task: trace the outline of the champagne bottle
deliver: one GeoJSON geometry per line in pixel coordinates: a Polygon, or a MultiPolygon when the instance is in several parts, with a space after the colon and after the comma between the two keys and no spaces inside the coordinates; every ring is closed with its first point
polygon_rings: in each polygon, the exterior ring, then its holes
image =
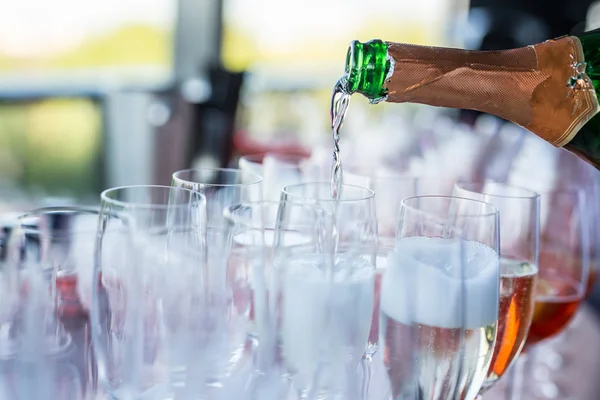
{"type": "Polygon", "coordinates": [[[340,83],[345,93],[360,93],[375,103],[382,101],[399,103],[408,102],[479,111],[495,115],[521,126],[555,146],[565,148],[600,169],[600,117],[599,112],[600,76],[600,29],[578,35],[565,36],[527,47],[497,51],[479,51],[412,45],[374,40],[364,43],[353,41],[348,50],[345,73],[340,83]]]}

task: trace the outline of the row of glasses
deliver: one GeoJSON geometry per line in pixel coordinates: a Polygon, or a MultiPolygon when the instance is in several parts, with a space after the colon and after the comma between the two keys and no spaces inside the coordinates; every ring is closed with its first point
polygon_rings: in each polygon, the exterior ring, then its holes
{"type": "MultiPolygon", "coordinates": [[[[586,259],[586,242],[589,233],[584,214],[585,207],[581,191],[564,189],[542,193],[540,205],[539,195],[529,190],[491,182],[473,183],[457,182],[454,186],[453,195],[472,198],[485,201],[495,205],[501,210],[502,239],[501,260],[501,288],[498,338],[488,376],[480,393],[487,391],[511,366],[525,343],[531,320],[535,317],[529,344],[552,336],[565,327],[574,314],[558,312],[560,307],[546,307],[552,304],[559,305],[573,300],[571,310],[576,310],[583,296],[578,288],[563,296],[564,289],[547,282],[547,275],[555,275],[557,253],[563,254],[564,267],[560,268],[564,280],[573,282],[576,287],[589,282],[586,259]],[[539,268],[544,271],[541,280],[543,286],[538,291],[534,290],[538,266],[538,251],[542,251],[539,268]],[[539,245],[538,220],[540,207],[543,211],[542,245],[539,245]],[[553,325],[554,329],[546,330],[544,325],[553,325]],[[570,208],[559,207],[570,203],[570,208]],[[560,209],[560,215],[553,214],[560,209]]],[[[447,194],[447,181],[436,184],[421,184],[422,178],[400,176],[364,176],[351,174],[350,179],[365,184],[386,186],[381,182],[395,183],[397,197],[410,195],[425,188],[425,194],[447,194]]],[[[523,376],[519,369],[513,375],[513,379],[523,376]]],[[[513,394],[514,398],[519,395],[520,386],[513,394]]],[[[387,197],[378,201],[390,201],[387,197]]],[[[380,233],[380,248],[382,242],[380,233]]]]}
{"type": "MultiPolygon", "coordinates": [[[[139,186],[110,189],[101,194],[101,210],[66,208],[40,209],[20,218],[14,225],[4,230],[0,243],[2,270],[4,319],[2,341],[5,357],[0,388],[6,398],[29,399],[49,396],[58,399],[89,398],[94,393],[98,376],[104,384],[109,398],[197,398],[198,394],[214,398],[203,386],[219,388],[231,376],[236,362],[232,361],[245,346],[246,327],[241,327],[245,311],[232,306],[226,284],[236,284],[236,276],[225,282],[212,275],[225,270],[218,265],[206,269],[210,256],[219,262],[227,255],[226,225],[222,220],[222,213],[207,214],[206,198],[202,193],[183,188],[139,186]],[[211,237],[207,231],[209,214],[222,232],[211,237]],[[206,240],[214,237],[217,246],[209,246],[206,240]],[[90,352],[93,337],[95,353],[90,352]]],[[[230,177],[239,171],[211,171],[222,176],[224,191],[220,192],[213,186],[202,188],[213,195],[213,204],[239,201],[245,185],[259,184],[260,176],[252,182],[235,182],[230,177]]]]}
{"type": "Polygon", "coordinates": [[[254,201],[261,178],[240,179],[240,171],[231,170],[222,175],[239,175],[220,186],[212,179],[174,177],[175,188],[121,188],[103,193],[97,262],[92,313],[97,316],[96,350],[100,375],[112,398],[193,398],[195,392],[216,399],[243,393],[247,354],[258,357],[250,362],[252,380],[267,398],[280,398],[282,381],[268,373],[273,364],[285,366],[285,376],[292,381],[296,397],[360,398],[366,395],[355,377],[358,360],[373,349],[373,325],[380,327],[386,367],[394,399],[412,395],[423,397],[424,391],[431,391],[429,398],[473,398],[494,363],[494,330],[501,330],[502,319],[491,323],[492,303],[496,305],[496,321],[501,304],[498,290],[481,290],[495,278],[489,278],[490,265],[498,262],[498,224],[493,205],[449,197],[416,198],[401,204],[396,243],[387,254],[392,264],[382,271],[380,286],[382,324],[371,323],[378,302],[374,271],[378,253],[376,205],[372,190],[346,185],[338,205],[329,198],[329,184],[292,185],[282,190],[283,203],[233,204],[254,201]],[[449,276],[460,282],[448,300],[446,282],[449,276]],[[443,320],[437,309],[453,309],[453,321],[443,320]],[[432,290],[431,277],[436,278],[442,289],[432,290]],[[296,235],[283,234],[290,223],[296,235]],[[476,311],[467,299],[478,298],[476,311]],[[242,227],[241,237],[233,241],[234,233],[242,227]],[[248,226],[263,234],[247,234],[248,226]],[[247,212],[258,207],[259,215],[247,212]]]}
{"type": "MultiPolygon", "coordinates": [[[[334,201],[332,203],[329,191],[329,186],[325,183],[320,185],[316,184],[292,185],[283,189],[284,196],[289,195],[291,191],[293,195],[300,193],[296,197],[308,199],[312,199],[314,204],[325,204],[326,211],[329,211],[329,214],[333,216],[335,210],[336,212],[335,221],[341,225],[353,225],[348,220],[347,216],[352,216],[354,213],[337,212],[334,201]]],[[[365,354],[370,355],[377,346],[378,329],[379,324],[377,323],[378,317],[378,312],[377,310],[379,302],[375,301],[376,305],[374,306],[375,312],[371,313],[371,317],[374,323],[370,324],[372,329],[369,336],[370,340],[369,340],[365,354]]],[[[397,208],[394,211],[394,206],[388,206],[388,208],[391,212],[387,214],[388,219],[385,219],[389,228],[391,223],[390,235],[388,235],[392,240],[387,243],[387,253],[393,248],[393,238],[395,229],[394,225],[396,225],[398,220],[397,215],[399,211],[401,198],[395,199],[397,208]]],[[[386,256],[384,252],[383,256],[377,257],[377,264],[385,262],[386,256]]],[[[356,192],[357,189],[351,186],[345,186],[344,191],[356,192]]],[[[376,216],[374,212],[369,212],[369,208],[364,208],[368,212],[364,214],[366,215],[376,216]]],[[[373,252],[372,248],[363,252],[363,256],[373,252]]],[[[416,187],[411,187],[411,194],[417,194],[416,187]]],[[[416,182],[413,180],[407,183],[407,186],[413,186],[416,182]]],[[[340,253],[344,251],[343,244],[338,249],[340,253]]],[[[359,200],[357,199],[352,199],[352,194],[350,194],[349,198],[343,200],[359,200]]],[[[301,397],[303,392],[306,395],[307,390],[300,390],[300,395],[301,397]]],[[[378,200],[385,199],[385,197],[380,197],[375,200],[376,204],[378,200]]],[[[383,248],[380,244],[380,249],[376,249],[375,252],[379,252],[383,248]]],[[[345,229],[341,228],[340,230],[342,236],[345,229]]],[[[345,204],[347,208],[349,204],[352,204],[351,201],[345,204]]],[[[377,212],[381,209],[378,203],[377,212]]],[[[358,233],[361,228],[355,228],[358,233]]],[[[245,160],[241,160],[240,167],[244,161],[245,160]]],[[[382,219],[377,219],[377,223],[382,219]]],[[[380,283],[380,279],[377,279],[378,283],[380,283]]],[[[379,292],[376,287],[375,292],[379,292]]],[[[372,221],[370,225],[374,225],[372,221]]],[[[313,361],[312,365],[316,365],[313,361]]],[[[289,200],[289,197],[284,197],[289,200]]],[[[355,225],[360,226],[360,223],[355,225]]],[[[363,328],[365,325],[363,322],[363,328]]],[[[367,186],[363,184],[362,186],[367,186]]],[[[356,219],[361,220],[361,218],[356,219]]]]}

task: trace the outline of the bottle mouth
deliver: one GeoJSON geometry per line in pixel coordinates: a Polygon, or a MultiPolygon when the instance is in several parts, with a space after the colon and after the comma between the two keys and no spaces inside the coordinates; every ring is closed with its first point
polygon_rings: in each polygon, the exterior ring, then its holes
{"type": "Polygon", "coordinates": [[[363,49],[363,44],[357,40],[353,40],[350,44],[347,52],[346,61],[345,74],[347,75],[346,86],[346,91],[350,94],[354,93],[358,90],[360,82],[362,78],[362,69],[361,65],[363,49]]]}
{"type": "Polygon", "coordinates": [[[384,100],[387,94],[384,86],[385,80],[390,70],[391,62],[387,52],[387,44],[379,39],[375,39],[364,43],[355,40],[350,43],[346,57],[346,64],[345,71],[346,81],[344,90],[349,94],[357,92],[363,94],[372,102],[378,102],[384,100]]]}

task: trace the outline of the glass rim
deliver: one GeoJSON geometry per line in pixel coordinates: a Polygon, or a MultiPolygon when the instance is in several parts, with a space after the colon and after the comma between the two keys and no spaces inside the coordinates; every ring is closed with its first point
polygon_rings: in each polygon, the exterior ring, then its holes
{"type": "Polygon", "coordinates": [[[282,160],[306,161],[310,158],[308,157],[296,154],[291,154],[268,152],[261,153],[255,153],[244,155],[239,157],[239,160],[244,160],[253,163],[258,164],[262,164],[265,157],[268,156],[272,156],[277,159],[282,160]]]}
{"type": "Polygon", "coordinates": [[[194,196],[197,196],[199,200],[198,203],[206,204],[205,196],[200,192],[185,188],[173,186],[157,185],[127,185],[110,188],[105,190],[100,194],[101,201],[110,204],[126,209],[136,208],[137,209],[161,209],[186,207],[190,204],[166,204],[143,202],[130,202],[116,199],[109,197],[109,193],[115,193],[139,189],[154,190],[158,189],[161,190],[178,191],[182,193],[187,193],[194,196]]]}
{"type": "Polygon", "coordinates": [[[459,189],[489,197],[511,199],[536,199],[541,197],[540,193],[534,191],[520,186],[499,182],[491,180],[473,181],[468,181],[460,180],[455,182],[454,186],[459,188],[459,189]],[[463,187],[462,185],[475,185],[478,184],[492,184],[493,186],[497,186],[509,189],[518,191],[522,193],[521,195],[494,194],[486,192],[472,190],[472,189],[463,187]]]}
{"type": "MultiPolygon", "coordinates": [[[[38,228],[29,226],[23,223],[29,218],[41,217],[45,215],[60,214],[78,214],[100,217],[100,212],[99,208],[84,206],[74,206],[53,206],[36,208],[19,215],[15,220],[15,224],[18,223],[20,230],[26,233],[39,233],[42,231],[38,228]]],[[[75,234],[88,233],[96,234],[97,229],[96,225],[91,230],[81,230],[81,229],[70,231],[75,234]]],[[[54,230],[55,234],[60,234],[65,232],[65,229],[54,230]]]]}
{"type": "Polygon", "coordinates": [[[363,196],[350,198],[341,198],[336,200],[332,198],[330,194],[325,197],[321,196],[313,197],[306,197],[289,192],[289,188],[294,187],[306,187],[310,185],[314,186],[323,185],[330,187],[331,183],[329,182],[318,181],[314,182],[309,182],[297,183],[286,185],[281,189],[283,194],[293,196],[297,198],[308,200],[323,201],[346,203],[353,202],[368,200],[375,198],[375,193],[372,189],[361,186],[349,184],[341,184],[343,195],[343,188],[352,188],[361,190],[368,194],[367,196],[363,196]]]}
{"type": "Polygon", "coordinates": [[[478,200],[456,196],[438,195],[418,195],[404,198],[401,203],[401,207],[417,213],[433,215],[440,215],[429,211],[422,210],[407,203],[412,200],[433,199],[443,199],[447,200],[456,199],[462,200],[473,203],[477,203],[490,209],[490,212],[470,213],[458,213],[454,215],[461,217],[474,218],[496,216],[497,219],[499,215],[499,209],[490,203],[478,200]]]}
{"type": "Polygon", "coordinates": [[[185,169],[176,171],[171,175],[174,182],[179,184],[184,183],[195,185],[201,185],[204,187],[222,187],[249,186],[261,183],[263,181],[263,177],[256,173],[238,168],[194,168],[190,169],[185,169]],[[187,173],[204,172],[209,172],[214,171],[230,173],[234,173],[238,175],[244,174],[253,177],[252,182],[236,183],[204,183],[182,178],[179,175],[187,173]]]}

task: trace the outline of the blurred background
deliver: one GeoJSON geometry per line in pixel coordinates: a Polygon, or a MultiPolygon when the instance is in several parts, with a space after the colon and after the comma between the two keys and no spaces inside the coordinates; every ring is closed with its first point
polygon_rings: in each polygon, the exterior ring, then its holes
{"type": "MultiPolygon", "coordinates": [[[[268,152],[304,155],[323,165],[323,177],[328,175],[331,149],[329,102],[332,86],[342,74],[348,42],[376,38],[401,42],[483,49],[500,49],[527,45],[571,32],[600,26],[600,3],[589,0],[435,0],[407,1],[307,0],[293,3],[270,0],[108,0],[101,2],[23,0],[0,4],[0,208],[27,209],[39,203],[65,202],[94,203],[103,188],[138,183],[169,184],[172,171],[185,168],[236,165],[239,155],[268,152]]],[[[347,162],[389,166],[402,173],[487,177],[507,181],[530,180],[536,173],[551,183],[567,171],[575,171],[562,180],[595,179],[595,173],[569,155],[558,152],[518,128],[486,115],[407,104],[370,106],[364,98],[355,95],[343,132],[342,151],[347,162]]]]}

